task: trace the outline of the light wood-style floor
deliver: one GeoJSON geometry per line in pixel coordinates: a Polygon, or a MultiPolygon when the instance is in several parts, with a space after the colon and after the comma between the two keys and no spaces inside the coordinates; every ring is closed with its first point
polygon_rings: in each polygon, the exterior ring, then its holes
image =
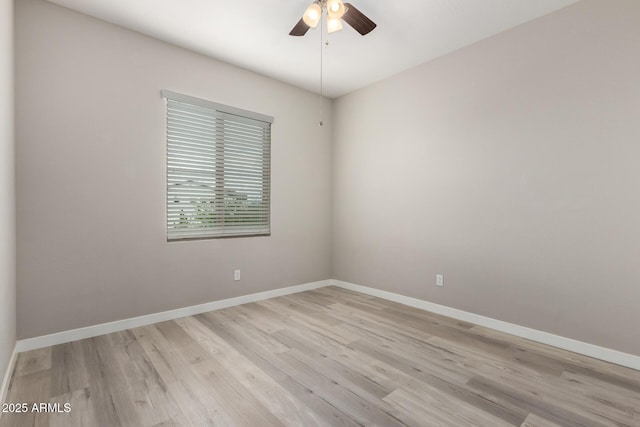
{"type": "Polygon", "coordinates": [[[416,425],[425,426],[640,426],[640,372],[599,361],[395,303],[332,287],[321,289],[189,317],[20,354],[11,383],[7,402],[47,402],[72,403],[70,414],[4,414],[0,419],[0,426],[196,426],[215,425],[264,426],[416,425]]]}

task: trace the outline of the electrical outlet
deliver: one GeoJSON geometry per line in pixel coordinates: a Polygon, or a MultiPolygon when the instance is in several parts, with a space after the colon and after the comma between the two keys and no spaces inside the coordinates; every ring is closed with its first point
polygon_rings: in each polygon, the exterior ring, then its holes
{"type": "Polygon", "coordinates": [[[235,281],[239,281],[241,277],[241,271],[239,270],[234,270],[234,279],[235,281]]]}
{"type": "Polygon", "coordinates": [[[444,285],[444,278],[442,274],[437,274],[436,277],[436,286],[443,287],[444,285]]]}

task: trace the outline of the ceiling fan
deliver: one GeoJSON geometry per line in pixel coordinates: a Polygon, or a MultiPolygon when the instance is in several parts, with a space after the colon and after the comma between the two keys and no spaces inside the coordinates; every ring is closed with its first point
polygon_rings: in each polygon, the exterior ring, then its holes
{"type": "Polygon", "coordinates": [[[341,30],[343,20],[363,36],[372,31],[377,25],[351,4],[342,2],[342,0],[315,0],[306,10],[303,16],[288,34],[292,36],[304,36],[310,28],[316,28],[322,17],[323,9],[327,10],[327,29],[328,33],[332,33],[341,30]]]}

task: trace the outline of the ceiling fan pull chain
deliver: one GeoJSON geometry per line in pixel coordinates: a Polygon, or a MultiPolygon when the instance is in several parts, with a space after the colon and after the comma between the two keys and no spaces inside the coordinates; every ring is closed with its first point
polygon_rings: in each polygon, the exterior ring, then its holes
{"type": "MultiPolygon", "coordinates": [[[[320,118],[319,125],[323,127],[323,70],[323,34],[320,30],[320,118]]],[[[322,22],[322,15],[321,20],[322,22]]],[[[322,23],[321,26],[322,29],[322,23]]]]}

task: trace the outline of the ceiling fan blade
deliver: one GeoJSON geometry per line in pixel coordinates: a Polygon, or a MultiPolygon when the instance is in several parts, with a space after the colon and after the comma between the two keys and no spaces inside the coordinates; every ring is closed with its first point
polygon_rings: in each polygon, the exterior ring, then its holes
{"type": "Polygon", "coordinates": [[[294,36],[303,36],[306,34],[310,27],[306,24],[302,18],[298,21],[298,22],[293,28],[289,34],[289,35],[294,36]]]}
{"type": "Polygon", "coordinates": [[[347,8],[347,12],[343,15],[342,19],[355,29],[359,33],[364,36],[376,28],[376,24],[351,4],[349,3],[343,3],[347,8]]]}

